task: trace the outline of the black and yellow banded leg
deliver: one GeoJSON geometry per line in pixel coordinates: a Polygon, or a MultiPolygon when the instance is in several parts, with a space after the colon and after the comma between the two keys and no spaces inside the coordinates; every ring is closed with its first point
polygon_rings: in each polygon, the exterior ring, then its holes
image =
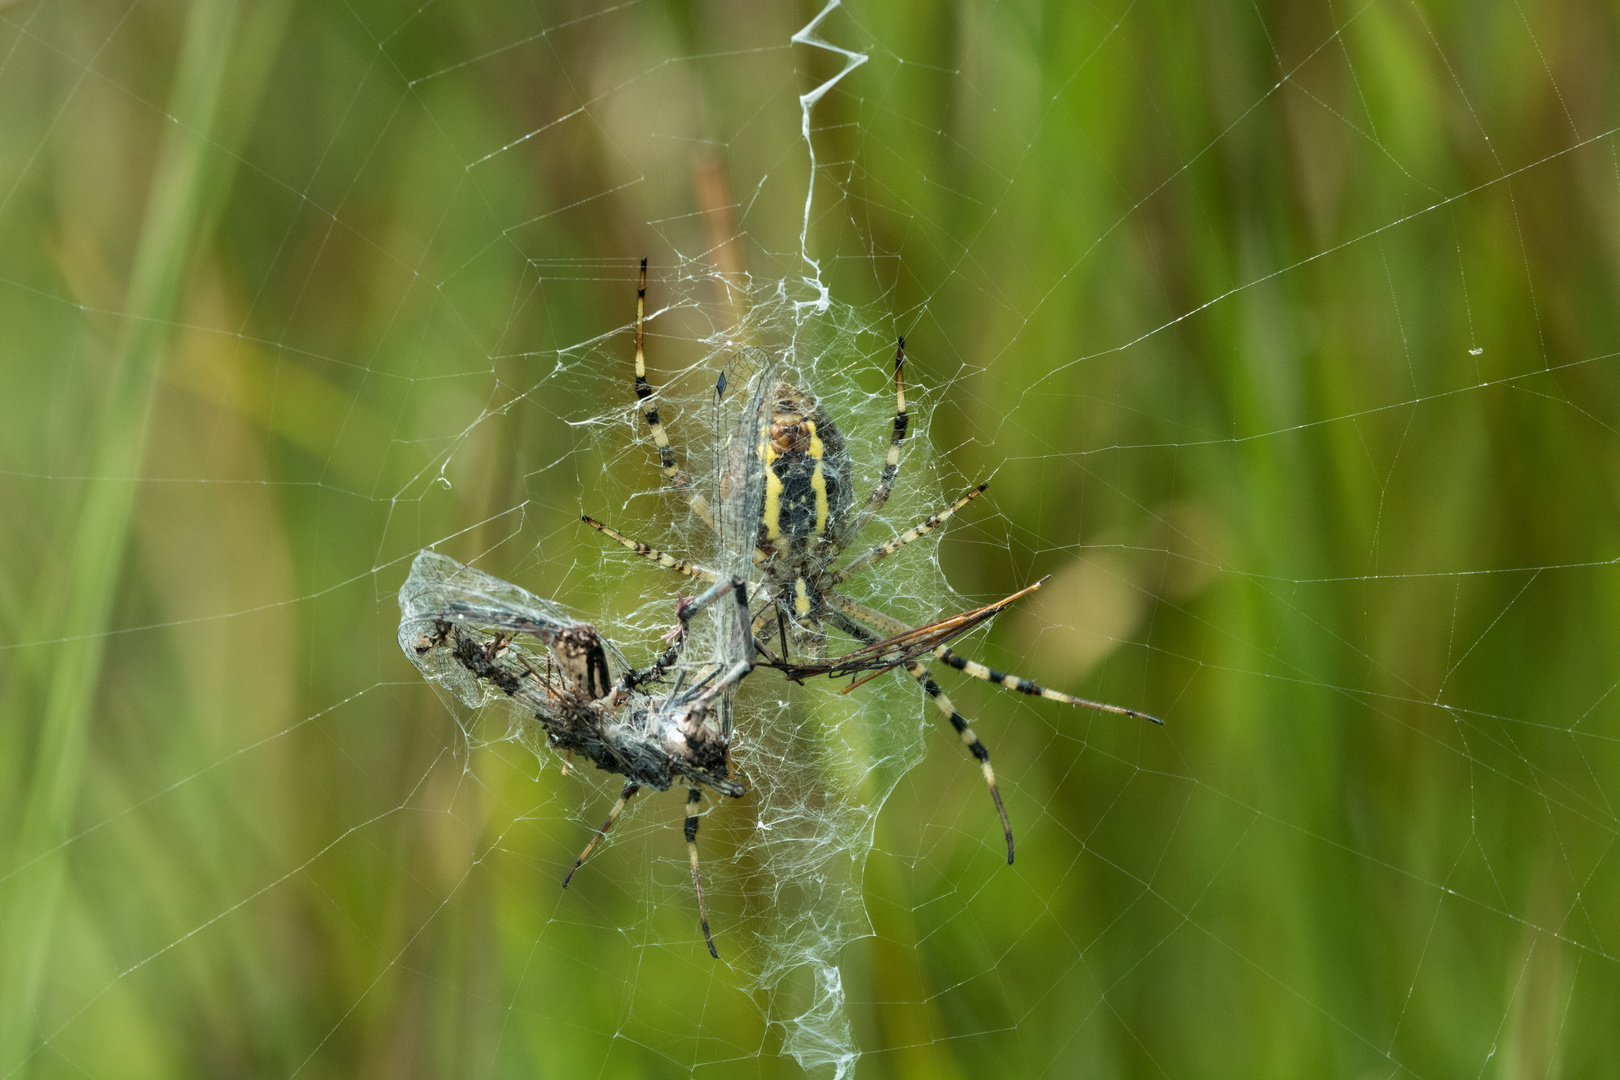
{"type": "Polygon", "coordinates": [[[931,532],[982,493],[989,484],[985,482],[970,490],[945,510],[929,518],[888,542],[869,551],[834,572],[832,582],[836,585],[853,577],[912,542],[931,532]]]}
{"type": "Polygon", "coordinates": [[[699,821],[697,810],[701,800],[701,791],[696,788],[690,788],[687,802],[687,815],[685,819],[685,833],[702,931],[712,958],[719,959],[717,950],[713,941],[701,885],[698,850],[696,843],[699,821]]]}
{"type": "Polygon", "coordinates": [[[713,571],[684,560],[677,559],[667,553],[630,538],[586,515],[581,515],[582,521],[607,536],[615,540],[630,551],[651,561],[662,567],[696,579],[714,583],[720,580],[720,575],[713,571]]]}
{"type": "Polygon", "coordinates": [[[562,882],[562,887],[567,888],[571,879],[598,843],[615,822],[629,801],[639,790],[639,784],[627,783],[623,789],[620,796],[610,810],[606,819],[587,846],[576,859],[572,867],[562,882]]]}
{"type": "MultiPolygon", "coordinates": [[[[967,675],[1026,694],[1064,703],[1146,720],[1162,726],[1163,720],[1142,711],[1082,698],[1049,689],[1017,675],[1000,671],[962,657],[943,645],[931,651],[934,657],[967,675]]],[[[913,628],[876,610],[855,603],[837,594],[825,597],[827,603],[851,618],[880,629],[890,635],[908,634],[913,628]]]]}
{"type": "Polygon", "coordinates": [[[1012,864],[1014,860],[1014,843],[1009,820],[995,777],[988,750],[978,738],[966,720],[954,707],[949,699],[934,681],[928,668],[920,663],[913,662],[906,665],[907,672],[920,683],[932,702],[947,716],[955,730],[979,764],[1003,828],[1007,851],[1007,863],[1012,864]]]}
{"type": "Polygon", "coordinates": [[[643,329],[645,304],[647,259],[642,258],[638,283],[635,340],[635,389],[659,456],[660,469],[672,487],[684,495],[692,508],[712,530],[714,523],[707,501],[693,486],[690,479],[678,465],[670,440],[663,426],[657,406],[651,402],[654,392],[647,380],[643,343],[643,329]]]}
{"type": "Polygon", "coordinates": [[[896,412],[887,457],[877,485],[872,492],[855,525],[848,534],[851,539],[858,537],[872,518],[886,503],[891,493],[893,482],[898,472],[901,448],[907,432],[908,418],[903,379],[904,351],[905,340],[901,335],[898,339],[895,367],[896,412]]]}
{"type": "MultiPolygon", "coordinates": [[[[927,666],[913,660],[905,665],[907,672],[920,683],[929,698],[947,717],[955,730],[979,763],[1004,831],[1008,863],[1013,863],[1014,845],[1009,820],[996,780],[988,751],[931,676],[927,666]]],[[[905,633],[907,629],[903,623],[856,604],[834,593],[826,598],[834,613],[834,623],[841,629],[867,644],[877,643],[882,637],[862,623],[884,627],[889,634],[905,633]]]]}
{"type": "Polygon", "coordinates": [[[968,675],[1029,695],[1124,716],[1143,719],[1159,725],[1164,724],[1161,719],[1138,710],[1077,697],[1047,688],[1019,676],[994,669],[961,656],[946,646],[939,646],[931,654],[945,664],[968,675]]]}

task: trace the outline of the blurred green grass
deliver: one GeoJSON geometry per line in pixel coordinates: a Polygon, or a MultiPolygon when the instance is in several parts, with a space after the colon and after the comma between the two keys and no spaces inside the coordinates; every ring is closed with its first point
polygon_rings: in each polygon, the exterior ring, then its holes
{"type": "MultiPolygon", "coordinates": [[[[1018,867],[1004,868],[976,772],[943,729],[880,818],[866,882],[874,935],[845,951],[861,1075],[1611,1075],[1620,1070],[1616,884],[1617,299],[1620,217],[1615,9],[1598,3],[1164,4],[853,6],[823,30],[873,57],[817,110],[819,177],[810,241],[838,298],[894,313],[946,478],[994,476],[993,509],[953,527],[938,556],[957,591],[988,598],[1057,572],[1041,603],[998,623],[982,647],[989,662],[1167,717],[1162,734],[951,687],[993,750],[1021,836],[1018,867]]],[[[692,937],[686,908],[646,912],[648,853],[671,855],[668,800],[565,897],[548,871],[578,850],[581,791],[508,744],[473,751],[394,646],[394,594],[414,549],[430,542],[586,609],[631,610],[664,582],[607,575],[573,521],[606,466],[656,475],[631,430],[569,423],[629,403],[615,372],[547,377],[559,354],[623,325],[636,257],[738,259],[763,280],[794,277],[806,170],[795,96],[838,70],[833,58],[786,44],[815,7],[239,5],[0,5],[0,641],[1,1050],[5,1075],[795,1075],[767,1018],[789,1013],[673,943],[692,937]]],[[[708,303],[659,342],[665,371],[693,362],[708,303]]],[[[749,824],[743,813],[705,819],[717,846],[749,824]]]]}

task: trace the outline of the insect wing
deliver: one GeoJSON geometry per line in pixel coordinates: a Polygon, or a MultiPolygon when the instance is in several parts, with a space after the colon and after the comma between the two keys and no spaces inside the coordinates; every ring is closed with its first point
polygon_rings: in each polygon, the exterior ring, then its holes
{"type": "Polygon", "coordinates": [[[990,620],[1018,600],[1040,588],[1047,579],[1043,579],[997,602],[951,616],[869,644],[842,656],[817,663],[791,664],[773,664],[790,680],[798,681],[822,675],[834,678],[870,673],[840,691],[845,693],[869,681],[885,671],[901,666],[927,655],[990,620]]]}
{"type": "Polygon", "coordinates": [[[556,631],[575,625],[575,621],[557,605],[522,588],[431,550],[424,550],[415,558],[410,575],[400,592],[401,615],[407,618],[459,610],[471,619],[482,617],[532,625],[535,629],[521,632],[556,631]]]}
{"type": "MultiPolygon", "coordinates": [[[[398,640],[403,653],[429,680],[443,686],[468,707],[478,707],[498,691],[486,681],[475,676],[455,654],[454,639],[446,633],[450,627],[522,633],[539,638],[551,638],[580,627],[557,606],[516,586],[438,553],[425,550],[419,553],[399,594],[401,617],[398,640]]],[[[545,663],[513,645],[510,660],[517,666],[545,663]]]]}
{"type": "Polygon", "coordinates": [[[748,576],[753,566],[764,488],[763,438],[767,435],[779,365],[774,363],[759,363],[755,374],[745,385],[747,393],[720,454],[717,489],[715,493],[715,525],[719,544],[715,568],[724,576],[748,576]]]}
{"type": "MultiPolygon", "coordinates": [[[[778,368],[774,363],[761,364],[748,385],[748,395],[737,417],[721,458],[715,520],[719,546],[716,560],[719,573],[747,583],[753,568],[765,482],[762,439],[766,438],[778,368]]],[[[719,605],[716,614],[717,638],[716,647],[717,672],[725,673],[753,666],[754,649],[745,584],[741,596],[719,605]]],[[[730,735],[734,685],[723,696],[719,711],[721,732],[730,735]]]]}

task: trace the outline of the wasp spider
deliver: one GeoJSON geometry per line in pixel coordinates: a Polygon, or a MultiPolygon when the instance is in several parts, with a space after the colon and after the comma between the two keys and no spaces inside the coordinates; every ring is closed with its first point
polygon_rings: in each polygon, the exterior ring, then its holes
{"type": "MultiPolygon", "coordinates": [[[[759,507],[753,559],[757,578],[750,595],[764,603],[754,616],[752,631],[764,665],[781,668],[794,678],[844,669],[836,662],[821,665],[789,662],[789,645],[819,654],[829,625],[888,657],[884,666],[902,666],[946,717],[978,762],[1004,830],[1008,863],[1015,857],[1012,831],[986,748],[933,678],[922,654],[966,674],[1028,695],[1161,723],[1158,719],[1135,709],[1074,697],[960,656],[943,641],[916,655],[887,647],[890,641],[916,639],[917,629],[842,594],[838,587],[941,525],[986,489],[982,482],[940,512],[838,567],[835,562],[861,536],[887,501],[898,470],[908,422],[903,375],[904,339],[899,339],[895,361],[896,410],[886,459],[876,486],[858,508],[843,434],[811,394],[786,382],[776,382],[763,409],[743,420],[755,429],[733,435],[751,441],[764,468],[756,471],[764,490],[754,493],[759,507]],[[775,655],[766,643],[773,628],[782,654],[775,655]]],[[[714,529],[714,508],[680,467],[647,381],[643,342],[646,260],[641,261],[635,335],[635,387],[667,483],[684,496],[697,516],[714,529]]],[[[669,569],[709,583],[722,579],[716,572],[638,542],[587,516],[582,520],[635,553],[669,569]]]]}

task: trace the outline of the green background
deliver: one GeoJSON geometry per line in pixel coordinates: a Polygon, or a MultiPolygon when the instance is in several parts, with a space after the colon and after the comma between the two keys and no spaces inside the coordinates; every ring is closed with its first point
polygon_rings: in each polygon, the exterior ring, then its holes
{"type": "MultiPolygon", "coordinates": [[[[870,929],[840,955],[861,1076],[1596,1076],[1620,1073],[1620,694],[1620,287],[1620,15],[1601,2],[853,4],[820,24],[823,37],[871,57],[815,106],[816,185],[807,243],[836,299],[857,306],[874,343],[906,333],[921,417],[906,460],[942,492],[993,475],[992,489],[934,550],[957,596],[913,592],[938,612],[1055,578],[972,647],[993,664],[1165,717],[1163,731],[950,683],[994,754],[1021,845],[1010,869],[973,763],[914,693],[884,692],[929,730],[928,754],[880,813],[864,878],[870,929]]],[[[840,57],[789,40],[816,6],[724,4],[21,3],[0,5],[0,1076],[796,1076],[779,1022],[800,1007],[704,954],[682,886],[676,796],[651,798],[587,884],[555,888],[608,789],[574,782],[512,743],[471,743],[395,647],[395,593],[415,550],[430,543],[598,618],[670,607],[678,585],[604,555],[574,520],[584,505],[659,529],[652,452],[628,413],[626,303],[643,253],[659,290],[687,305],[664,319],[656,369],[698,363],[703,333],[728,317],[707,265],[807,299],[798,252],[808,170],[797,96],[838,72],[840,57]]],[[[882,441],[882,345],[848,376],[873,405],[882,441]]],[[[710,813],[717,848],[748,827],[746,806],[710,813]]]]}

